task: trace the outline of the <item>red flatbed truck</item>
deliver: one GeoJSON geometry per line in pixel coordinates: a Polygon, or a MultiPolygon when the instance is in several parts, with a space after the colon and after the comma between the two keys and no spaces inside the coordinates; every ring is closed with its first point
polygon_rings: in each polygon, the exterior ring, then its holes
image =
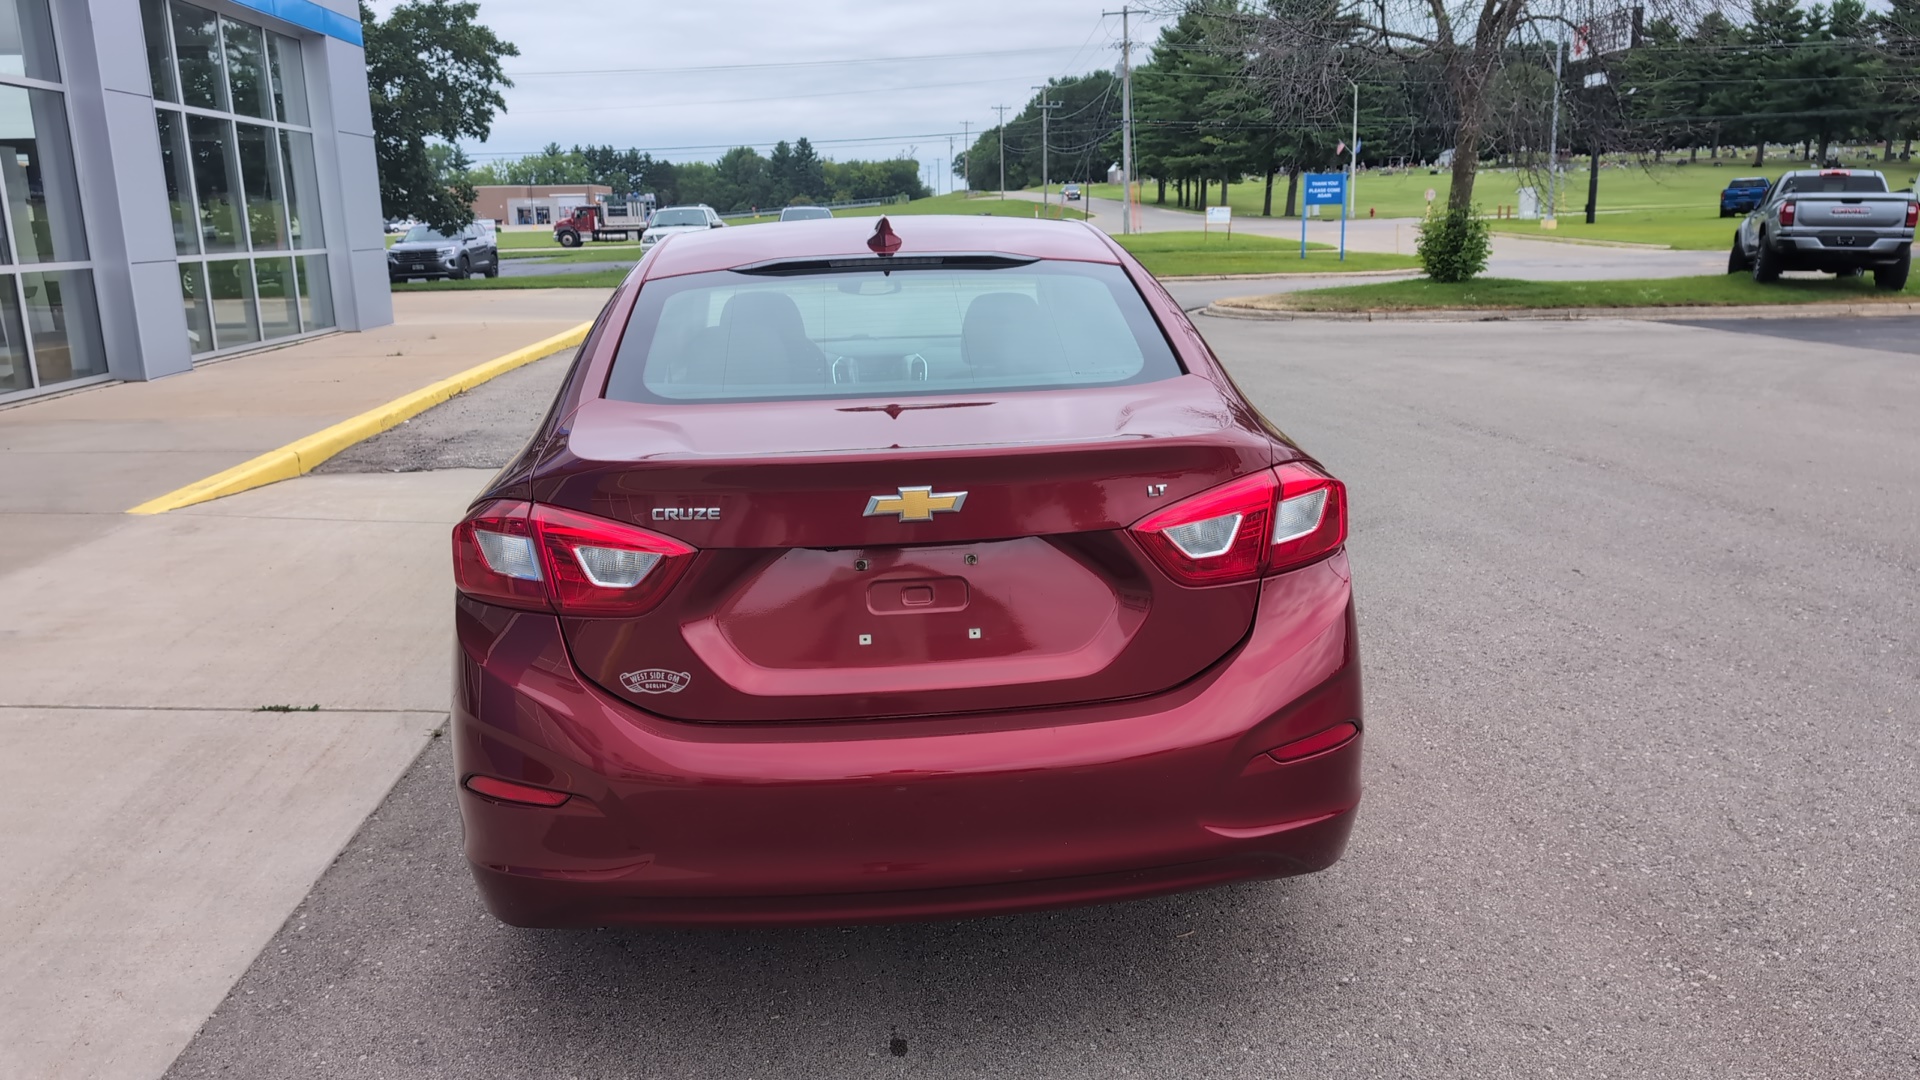
{"type": "Polygon", "coordinates": [[[556,241],[563,247],[574,248],[587,241],[638,240],[648,223],[653,202],[649,198],[630,202],[598,204],[576,208],[572,216],[555,223],[553,230],[556,241]]]}

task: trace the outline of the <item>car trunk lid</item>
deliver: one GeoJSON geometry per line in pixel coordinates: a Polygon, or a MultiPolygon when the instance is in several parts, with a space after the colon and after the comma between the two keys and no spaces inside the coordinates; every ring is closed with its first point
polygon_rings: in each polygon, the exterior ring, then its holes
{"type": "Polygon", "coordinates": [[[890,403],[793,401],[653,408],[610,400],[592,400],[573,418],[565,455],[535,488],[537,500],[663,532],[701,550],[661,606],[635,618],[562,620],[578,668],[601,687],[663,716],[702,721],[826,720],[1018,709],[1145,695],[1179,684],[1214,663],[1245,636],[1253,615],[1257,584],[1181,588],[1161,573],[1125,531],[1134,521],[1182,497],[1271,465],[1271,444],[1245,412],[1199,375],[1140,385],[890,403]]]}

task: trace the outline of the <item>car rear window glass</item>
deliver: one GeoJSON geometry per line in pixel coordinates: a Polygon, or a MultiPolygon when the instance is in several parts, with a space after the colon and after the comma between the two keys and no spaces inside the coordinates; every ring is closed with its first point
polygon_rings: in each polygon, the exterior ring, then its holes
{"type": "Polygon", "coordinates": [[[402,242],[445,241],[452,238],[428,226],[421,225],[410,228],[403,238],[402,242]]]}
{"type": "Polygon", "coordinates": [[[1747,178],[1737,178],[1730,183],[1729,187],[1762,187],[1768,184],[1767,178],[1763,177],[1751,177],[1747,178]]]}
{"type": "Polygon", "coordinates": [[[657,212],[651,224],[658,226],[707,226],[709,222],[704,212],[698,209],[668,209],[657,212]]]}
{"type": "Polygon", "coordinates": [[[1888,190],[1882,177],[1871,175],[1823,175],[1819,176],[1790,177],[1783,180],[1782,193],[1816,194],[1825,193],[1882,193],[1888,190]]]}
{"type": "Polygon", "coordinates": [[[609,376],[607,398],[657,403],[915,395],[1117,385],[1154,381],[1182,374],[1180,364],[1138,290],[1117,264],[1042,261],[989,268],[939,267],[847,270],[774,276],[724,271],[653,280],[642,286],[609,376]]]}

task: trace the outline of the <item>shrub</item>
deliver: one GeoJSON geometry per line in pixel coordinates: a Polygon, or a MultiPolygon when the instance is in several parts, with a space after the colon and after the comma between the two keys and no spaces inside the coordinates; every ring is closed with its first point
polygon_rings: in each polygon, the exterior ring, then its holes
{"type": "Polygon", "coordinates": [[[1490,230],[1486,221],[1471,209],[1451,209],[1439,216],[1428,220],[1420,226],[1416,243],[1417,253],[1429,278],[1434,282],[1455,283],[1471,279],[1486,268],[1490,247],[1490,230]]]}

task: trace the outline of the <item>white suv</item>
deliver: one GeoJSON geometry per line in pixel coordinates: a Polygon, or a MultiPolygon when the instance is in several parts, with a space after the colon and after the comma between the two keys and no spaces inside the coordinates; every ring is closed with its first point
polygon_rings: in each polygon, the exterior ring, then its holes
{"type": "Polygon", "coordinates": [[[655,212],[648,226],[641,236],[642,246],[650,246],[666,236],[678,233],[703,231],[725,226],[720,217],[709,205],[701,204],[696,206],[683,206],[663,208],[655,212]]]}

